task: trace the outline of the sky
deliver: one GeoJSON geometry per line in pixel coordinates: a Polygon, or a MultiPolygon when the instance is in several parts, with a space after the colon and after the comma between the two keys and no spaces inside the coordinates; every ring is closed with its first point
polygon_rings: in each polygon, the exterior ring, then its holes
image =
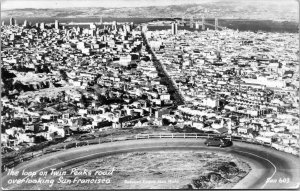
{"type": "Polygon", "coordinates": [[[4,10],[18,9],[27,8],[57,8],[80,7],[115,7],[113,8],[120,7],[135,7],[156,6],[177,5],[184,4],[188,4],[195,3],[199,4],[208,2],[213,3],[219,1],[236,1],[240,3],[250,1],[259,6],[260,3],[265,3],[272,2],[276,1],[276,3],[283,4],[288,4],[293,3],[290,5],[294,6],[296,2],[300,0],[1,0],[1,9],[4,10]]]}
{"type": "Polygon", "coordinates": [[[2,5],[1,6],[2,10],[14,9],[27,8],[56,8],[79,7],[137,7],[154,6],[177,5],[190,3],[194,3],[213,2],[217,0],[1,0],[2,5]]]}

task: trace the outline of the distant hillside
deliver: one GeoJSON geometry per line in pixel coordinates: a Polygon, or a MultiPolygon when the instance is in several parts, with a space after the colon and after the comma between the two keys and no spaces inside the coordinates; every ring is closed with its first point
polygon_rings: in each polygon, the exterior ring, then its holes
{"type": "Polygon", "coordinates": [[[160,6],[138,7],[108,8],[99,7],[87,8],[70,8],[48,9],[26,9],[4,10],[1,11],[1,16],[5,18],[10,17],[67,17],[97,17],[104,16],[102,17],[128,18],[132,17],[151,18],[179,17],[180,19],[183,15],[186,18],[192,17],[197,18],[201,18],[202,14],[206,14],[206,17],[218,17],[230,19],[248,19],[265,20],[288,21],[299,21],[297,2],[295,0],[295,5],[291,2],[284,4],[278,1],[273,2],[268,0],[261,1],[255,0],[245,0],[241,1],[231,0],[223,0],[216,3],[187,4],[181,5],[160,6]]]}

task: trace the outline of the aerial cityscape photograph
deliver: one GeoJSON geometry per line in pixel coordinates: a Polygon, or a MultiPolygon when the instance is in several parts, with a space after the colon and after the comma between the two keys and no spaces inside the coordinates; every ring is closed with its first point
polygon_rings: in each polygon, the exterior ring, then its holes
{"type": "Polygon", "coordinates": [[[280,189],[300,189],[300,158],[299,98],[300,94],[299,41],[299,0],[155,0],[151,1],[141,0],[2,0],[1,5],[1,162],[1,190],[58,190],[147,189],[280,189]]]}

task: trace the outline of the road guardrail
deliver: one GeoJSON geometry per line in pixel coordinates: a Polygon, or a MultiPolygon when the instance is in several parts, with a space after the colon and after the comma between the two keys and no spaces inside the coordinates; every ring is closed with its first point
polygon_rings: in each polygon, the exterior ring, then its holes
{"type": "MultiPolygon", "coordinates": [[[[130,135],[122,137],[117,137],[113,138],[108,136],[104,138],[98,138],[90,140],[78,141],[70,142],[65,144],[61,146],[54,147],[50,149],[46,149],[34,154],[35,153],[27,153],[27,156],[20,156],[6,163],[2,164],[2,173],[16,166],[21,163],[50,153],[57,152],[63,150],[80,147],[111,142],[131,140],[146,139],[151,139],[172,138],[170,139],[177,138],[182,138],[193,139],[214,137],[218,136],[233,141],[259,145],[266,147],[272,148],[278,150],[271,145],[273,144],[269,144],[257,141],[258,140],[237,136],[223,135],[212,133],[157,133],[153,134],[142,134],[130,135]]],[[[290,153],[299,157],[299,152],[292,152],[290,153]]],[[[282,150],[278,151],[286,152],[282,150]]]]}

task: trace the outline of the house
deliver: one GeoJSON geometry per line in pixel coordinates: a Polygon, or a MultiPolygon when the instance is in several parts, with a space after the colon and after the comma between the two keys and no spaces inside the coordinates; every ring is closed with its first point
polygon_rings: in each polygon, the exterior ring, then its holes
{"type": "Polygon", "coordinates": [[[22,133],[18,133],[16,136],[17,140],[21,143],[23,142],[30,143],[34,143],[35,141],[35,135],[33,134],[22,133]]]}
{"type": "Polygon", "coordinates": [[[202,129],[204,126],[205,125],[201,122],[192,122],[192,127],[199,129],[202,129]]]}
{"type": "Polygon", "coordinates": [[[45,138],[45,139],[49,141],[53,140],[53,136],[52,135],[53,133],[46,131],[42,131],[44,132],[40,132],[35,135],[37,136],[41,136],[45,138]]]}
{"type": "Polygon", "coordinates": [[[122,123],[117,122],[113,122],[112,125],[113,128],[122,128],[122,123]]]}
{"type": "Polygon", "coordinates": [[[160,94],[160,99],[163,100],[170,100],[170,94],[166,93],[162,94],[160,94]]]}
{"type": "Polygon", "coordinates": [[[147,101],[145,100],[138,100],[138,102],[139,102],[141,107],[144,108],[148,107],[147,106],[147,101]]]}
{"type": "Polygon", "coordinates": [[[136,127],[142,127],[142,123],[143,122],[139,121],[133,126],[136,127]]]}
{"type": "Polygon", "coordinates": [[[9,135],[5,133],[1,133],[1,145],[3,146],[7,146],[9,142],[9,135]]]}
{"type": "Polygon", "coordinates": [[[52,134],[57,135],[61,137],[64,137],[70,134],[70,130],[68,126],[65,126],[58,123],[54,123],[52,122],[50,123],[45,123],[44,126],[48,127],[48,132],[50,133],[54,133],[52,134]]]}
{"type": "Polygon", "coordinates": [[[72,86],[81,87],[82,85],[82,81],[78,81],[80,80],[77,78],[73,78],[75,79],[71,79],[68,81],[74,85],[72,86]]]}
{"type": "Polygon", "coordinates": [[[276,149],[282,151],[284,150],[285,146],[277,143],[272,143],[272,145],[271,146],[276,149]]]}
{"type": "Polygon", "coordinates": [[[141,103],[137,101],[134,102],[130,105],[134,107],[137,108],[141,108],[141,103]]]}
{"type": "Polygon", "coordinates": [[[270,137],[256,136],[258,137],[255,137],[256,140],[263,143],[271,144],[272,142],[272,138],[270,137]]]}
{"type": "Polygon", "coordinates": [[[49,114],[47,115],[43,115],[42,114],[41,119],[50,120],[48,121],[53,121],[57,120],[58,116],[58,115],[53,114],[49,114]]]}
{"type": "Polygon", "coordinates": [[[252,128],[244,127],[239,127],[237,130],[239,134],[249,134],[253,132],[253,129],[252,128]]]}
{"type": "Polygon", "coordinates": [[[177,121],[174,115],[166,114],[164,114],[160,117],[163,119],[167,119],[168,121],[173,123],[177,121]]]}
{"type": "Polygon", "coordinates": [[[214,131],[220,134],[227,133],[228,131],[229,130],[225,127],[220,127],[222,128],[214,129],[214,131]]]}
{"type": "Polygon", "coordinates": [[[87,116],[88,112],[88,110],[86,109],[79,109],[78,112],[78,114],[82,116],[83,118],[83,116],[87,116]]]}
{"type": "Polygon", "coordinates": [[[160,110],[155,111],[155,118],[161,118],[162,116],[162,115],[166,114],[170,114],[170,109],[164,108],[162,109],[158,109],[160,110]]]}
{"type": "Polygon", "coordinates": [[[109,111],[109,106],[107,105],[103,105],[100,107],[98,107],[98,111],[99,110],[101,114],[105,113],[109,111]]]}

